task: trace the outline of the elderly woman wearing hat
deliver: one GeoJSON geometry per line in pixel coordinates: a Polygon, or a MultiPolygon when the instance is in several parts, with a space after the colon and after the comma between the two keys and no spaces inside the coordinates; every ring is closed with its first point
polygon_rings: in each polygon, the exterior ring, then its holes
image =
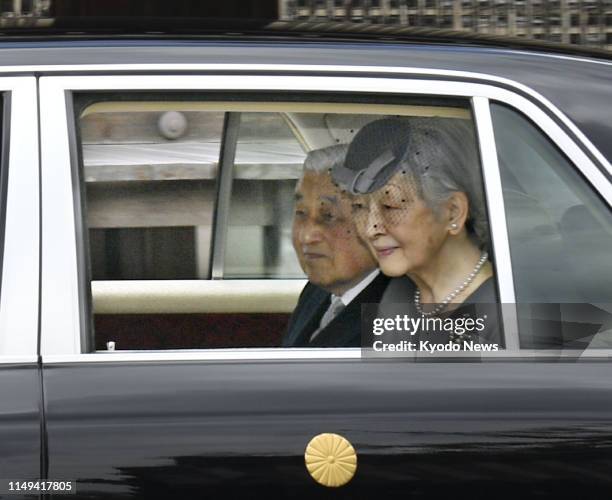
{"type": "MultiPolygon", "coordinates": [[[[402,302],[411,302],[418,315],[429,317],[447,313],[466,303],[495,303],[496,299],[493,271],[488,252],[489,242],[488,227],[474,138],[470,127],[460,120],[436,120],[385,118],[368,124],[361,129],[350,144],[345,164],[334,169],[334,180],[353,195],[352,205],[358,230],[367,243],[384,274],[394,277],[407,276],[410,280],[402,280],[405,290],[402,302]]],[[[495,337],[497,333],[488,331],[479,337],[495,337]]]]}

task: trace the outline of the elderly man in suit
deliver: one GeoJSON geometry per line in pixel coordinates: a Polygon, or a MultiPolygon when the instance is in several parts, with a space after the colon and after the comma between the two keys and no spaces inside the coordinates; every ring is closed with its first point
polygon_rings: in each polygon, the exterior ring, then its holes
{"type": "Polygon", "coordinates": [[[388,282],[388,278],[378,271],[376,262],[358,235],[352,220],[350,202],[332,181],[331,170],[335,165],[344,161],[348,147],[344,145],[337,145],[310,152],[305,161],[302,177],[296,186],[293,226],[293,244],[301,266],[309,280],[301,294],[297,305],[291,317],[282,345],[288,347],[359,347],[361,338],[361,304],[378,302],[388,282]]]}

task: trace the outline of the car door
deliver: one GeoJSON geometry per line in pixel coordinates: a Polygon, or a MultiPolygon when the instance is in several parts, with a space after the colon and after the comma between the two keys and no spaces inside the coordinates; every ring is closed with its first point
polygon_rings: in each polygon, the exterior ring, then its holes
{"type": "MultiPolygon", "coordinates": [[[[42,349],[49,478],[74,478],[78,495],[90,498],[186,498],[194,496],[340,498],[469,496],[566,495],[587,490],[592,497],[608,490],[612,406],[608,350],[591,348],[546,350],[524,342],[521,309],[516,307],[514,257],[507,213],[507,186],[500,167],[490,104],[494,99],[527,115],[558,146],[567,142],[571,168],[579,169],[589,188],[606,178],[538,104],[489,84],[425,78],[418,71],[393,79],[305,72],[299,75],[253,75],[247,65],[234,75],[180,75],[44,76],[40,84],[43,206],[42,349]],[[308,113],[327,116],[325,134],[346,143],[368,117],[425,113],[422,95],[438,110],[459,108],[458,118],[473,120],[487,199],[504,336],[503,348],[497,353],[417,354],[408,358],[370,358],[354,348],[273,348],[303,283],[282,278],[290,267],[276,267],[262,257],[251,267],[239,251],[256,247],[248,243],[228,245],[234,227],[270,226],[252,232],[276,239],[277,264],[287,247],[286,193],[300,171],[299,151],[285,144],[282,172],[293,171],[293,177],[273,177],[273,188],[257,187],[274,168],[269,168],[251,184],[252,172],[242,178],[239,148],[262,144],[255,140],[240,142],[240,133],[249,128],[242,119],[246,113],[263,113],[250,119],[263,130],[269,113],[279,113],[300,132],[308,113]],[[205,198],[211,218],[199,225],[210,226],[208,271],[197,279],[163,281],[157,274],[144,279],[91,281],[97,265],[92,222],[96,199],[93,173],[96,145],[87,141],[83,119],[95,112],[120,113],[126,102],[139,112],[181,111],[194,123],[193,110],[224,113],[214,157],[219,169],[197,167],[200,177],[213,176],[181,213],[184,218],[205,198]],[[346,486],[331,489],[314,481],[304,464],[304,453],[312,437],[330,432],[351,442],[357,456],[357,474],[346,486]],[[194,315],[196,336],[200,344],[183,344],[169,333],[167,321],[181,314],[194,315]],[[248,345],[248,327],[260,335],[248,345]],[[373,102],[368,93],[375,89],[379,97],[373,102]],[[212,332],[225,340],[216,344],[212,332]],[[145,316],[158,315],[152,324],[145,316]]],[[[138,190],[123,184],[114,186],[124,195],[111,209],[128,211],[125,199],[136,200],[138,190]]],[[[161,198],[138,213],[141,221],[170,206],[161,198]]],[[[600,184],[601,211],[609,210],[610,184],[600,184]]],[[[316,147],[321,135],[296,133],[300,143],[316,147]]],[[[165,172],[157,163],[147,159],[147,176],[165,172]]],[[[189,190],[179,190],[178,201],[191,199],[189,190]]],[[[208,146],[198,144],[198,159],[208,146]]],[[[181,157],[182,171],[188,170],[186,158],[181,157]]],[[[130,165],[127,156],[118,165],[130,165]]]]}
{"type": "Polygon", "coordinates": [[[1,257],[0,315],[0,468],[2,479],[0,494],[25,495],[14,482],[35,480],[41,476],[43,442],[41,432],[41,376],[37,357],[38,346],[39,232],[39,194],[36,79],[32,76],[9,76],[0,77],[0,90],[2,94],[2,142],[0,148],[0,253],[1,257]]]}

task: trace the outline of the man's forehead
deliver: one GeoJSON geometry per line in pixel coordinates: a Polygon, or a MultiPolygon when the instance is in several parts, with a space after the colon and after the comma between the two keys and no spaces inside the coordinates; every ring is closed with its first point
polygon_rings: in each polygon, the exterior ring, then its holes
{"type": "Polygon", "coordinates": [[[334,195],[320,195],[318,198],[322,201],[326,201],[333,204],[337,204],[338,202],[338,197],[334,195]]]}
{"type": "Polygon", "coordinates": [[[304,194],[302,191],[296,189],[295,198],[298,202],[305,199],[316,199],[316,201],[326,202],[332,204],[339,204],[339,197],[336,195],[321,193],[316,193],[312,192],[304,194]]]}
{"type": "Polygon", "coordinates": [[[301,178],[296,187],[295,193],[295,197],[298,201],[307,198],[310,200],[315,200],[335,204],[339,203],[339,189],[334,185],[330,175],[326,173],[316,173],[308,172],[301,178]]]}

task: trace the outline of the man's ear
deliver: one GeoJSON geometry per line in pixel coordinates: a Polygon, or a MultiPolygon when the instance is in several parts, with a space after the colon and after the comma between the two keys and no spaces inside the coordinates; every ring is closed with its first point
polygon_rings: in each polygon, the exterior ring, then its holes
{"type": "Polygon", "coordinates": [[[448,224],[448,229],[450,234],[455,235],[459,234],[463,230],[469,214],[469,202],[467,196],[464,192],[456,191],[449,196],[446,202],[446,220],[448,224]]]}

